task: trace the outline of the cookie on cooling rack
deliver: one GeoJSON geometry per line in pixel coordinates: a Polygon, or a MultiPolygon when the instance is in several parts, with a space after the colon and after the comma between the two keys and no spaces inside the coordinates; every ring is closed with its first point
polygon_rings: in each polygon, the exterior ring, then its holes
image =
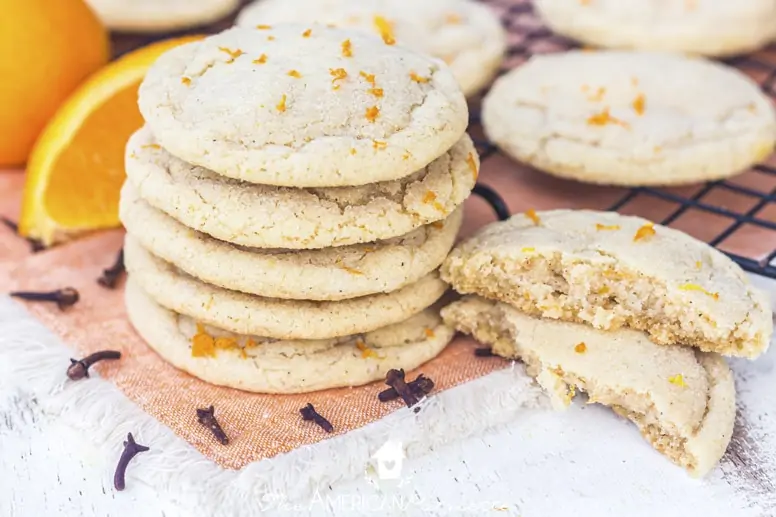
{"type": "Polygon", "coordinates": [[[670,51],[711,56],[729,56],[753,51],[768,44],[776,35],[776,3],[771,0],[661,0],[534,0],[535,8],[545,23],[556,33],[590,45],[611,48],[660,51],[670,51]]]}
{"type": "Polygon", "coordinates": [[[127,281],[125,295],[128,318],[141,337],[168,362],[194,376],[211,383],[260,393],[300,393],[338,387],[361,385],[383,378],[391,368],[413,369],[438,355],[452,339],[454,331],[442,322],[438,310],[428,309],[398,323],[366,333],[325,340],[279,340],[258,336],[236,334],[208,325],[161,307],[139,287],[131,276],[127,281]]]}
{"type": "Polygon", "coordinates": [[[127,271],[140,288],[159,304],[177,313],[184,314],[205,323],[239,334],[257,335],[278,339],[325,339],[366,332],[403,321],[433,305],[447,291],[447,284],[440,279],[437,271],[428,274],[416,282],[390,293],[366,296],[340,301],[285,300],[261,297],[225,289],[200,281],[150,253],[128,234],[125,240],[124,254],[127,271]]]}
{"type": "Polygon", "coordinates": [[[562,408],[568,405],[578,390],[587,393],[589,401],[611,406],[616,412],[634,422],[653,447],[694,476],[702,476],[712,469],[724,454],[732,434],[736,411],[733,375],[720,355],[705,353],[681,346],[665,347],[654,344],[641,332],[630,330],[604,332],[583,325],[535,318],[520,312],[509,305],[474,296],[469,296],[441,310],[446,323],[486,344],[492,345],[494,354],[524,361],[527,370],[549,394],[556,407],[562,408]]]}
{"type": "Polygon", "coordinates": [[[237,8],[240,0],[87,0],[88,4],[93,8],[105,25],[115,31],[139,32],[143,33],[173,31],[206,24],[219,20],[237,8]]]}
{"type": "Polygon", "coordinates": [[[237,25],[249,27],[259,25],[291,22],[331,24],[343,27],[363,30],[376,35],[394,39],[399,43],[420,52],[438,57],[446,62],[466,95],[475,94],[491,81],[499,66],[506,48],[506,34],[496,14],[487,6],[471,0],[424,0],[416,2],[389,0],[259,0],[244,9],[237,18],[237,25]]]}
{"type": "Polygon", "coordinates": [[[773,331],[772,315],[767,296],[752,285],[740,267],[722,253],[682,232],[652,223],[644,219],[610,212],[557,210],[513,216],[510,220],[491,224],[453,249],[441,268],[442,278],[463,294],[474,294],[507,303],[531,315],[587,324],[605,331],[628,327],[646,332],[654,342],[664,345],[681,344],[724,355],[754,358],[767,350],[773,331]]]}
{"type": "Polygon", "coordinates": [[[417,281],[438,268],[453,246],[463,218],[463,208],[458,208],[444,220],[423,226],[399,237],[376,242],[312,250],[267,249],[236,246],[190,229],[139,198],[133,186],[128,182],[121,191],[120,218],[128,233],[150,252],[203,282],[229,289],[271,298],[335,301],[380,293],[393,292],[417,281]]]}
{"type": "Polygon", "coordinates": [[[311,24],[291,24],[251,28],[235,27],[195,43],[179,46],[160,57],[149,71],[139,89],[139,108],[159,144],[174,156],[227,177],[260,184],[293,187],[353,186],[398,179],[418,171],[445,153],[462,138],[468,124],[468,109],[464,96],[450,70],[443,62],[364,33],[311,24]]]}
{"type": "Polygon", "coordinates": [[[763,94],[756,83],[737,70],[708,60],[662,53],[615,51],[571,51],[533,57],[524,65],[499,78],[484,100],[482,114],[486,135],[507,154],[550,174],[592,183],[629,186],[686,184],[729,177],[766,158],[772,152],[776,135],[776,116],[770,99],[763,94]]]}

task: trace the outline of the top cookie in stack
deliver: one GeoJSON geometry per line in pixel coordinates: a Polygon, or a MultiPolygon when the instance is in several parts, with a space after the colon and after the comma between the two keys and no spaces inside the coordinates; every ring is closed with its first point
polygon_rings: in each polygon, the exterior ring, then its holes
{"type": "Polygon", "coordinates": [[[475,185],[480,160],[465,130],[469,116],[463,94],[445,64],[375,37],[323,26],[280,25],[233,29],[168,52],[152,67],[140,89],[139,105],[147,124],[127,142],[127,183],[122,191],[121,217],[128,231],[125,253],[130,279],[127,290],[128,315],[139,332],[166,360],[210,382],[261,392],[298,392],[370,382],[393,368],[413,368],[438,354],[453,335],[431,308],[448,287],[435,272],[453,245],[462,217],[460,206],[475,185]]]}

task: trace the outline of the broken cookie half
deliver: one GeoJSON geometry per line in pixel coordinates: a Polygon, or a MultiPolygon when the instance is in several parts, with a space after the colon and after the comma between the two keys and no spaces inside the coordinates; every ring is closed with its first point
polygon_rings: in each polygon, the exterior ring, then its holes
{"type": "Polygon", "coordinates": [[[610,406],[619,414],[634,422],[653,447],[694,476],[703,476],[715,466],[725,452],[732,434],[735,415],[735,391],[733,377],[726,363],[719,355],[681,346],[660,346],[649,340],[646,334],[633,330],[602,331],[581,324],[531,317],[506,304],[471,295],[446,307],[441,313],[446,324],[473,336],[480,342],[491,345],[495,354],[525,362],[527,372],[547,390],[555,406],[566,407],[578,391],[585,392],[590,401],[610,406]]]}

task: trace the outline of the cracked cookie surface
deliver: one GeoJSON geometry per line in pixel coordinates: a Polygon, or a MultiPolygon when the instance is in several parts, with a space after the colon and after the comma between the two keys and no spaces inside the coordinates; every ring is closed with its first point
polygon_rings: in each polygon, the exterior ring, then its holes
{"type": "Polygon", "coordinates": [[[403,236],[379,242],[308,251],[275,249],[247,248],[224,242],[188,228],[140,199],[131,184],[127,183],[121,192],[120,218],[128,232],[148,251],[204,282],[225,288],[266,297],[307,300],[340,300],[379,293],[391,292],[415,282],[439,267],[453,245],[463,217],[463,208],[459,208],[444,220],[421,227],[403,236]]]}
{"type": "Polygon", "coordinates": [[[237,24],[245,27],[290,22],[332,24],[345,28],[362,30],[378,37],[389,34],[400,44],[422,53],[432,55],[446,61],[466,96],[475,94],[489,82],[497,71],[506,48],[506,35],[497,15],[487,6],[471,0],[425,0],[421,2],[388,0],[259,0],[243,9],[237,19],[237,24]]]}
{"type": "Polygon", "coordinates": [[[679,231],[651,223],[645,219],[608,212],[557,210],[532,214],[534,218],[517,214],[507,221],[488,225],[470,239],[456,246],[441,267],[441,276],[459,292],[476,294],[510,304],[531,315],[583,323],[606,330],[628,327],[646,331],[654,342],[664,345],[683,344],[725,355],[754,358],[767,350],[773,331],[771,308],[766,294],[754,287],[740,267],[719,251],[679,231]]]}
{"type": "Polygon", "coordinates": [[[237,8],[239,1],[233,0],[86,0],[105,25],[115,31],[144,32],[153,32],[177,30],[199,25],[203,25],[218,20],[237,8]]]}
{"type": "Polygon", "coordinates": [[[770,100],[754,82],[737,70],[705,59],[658,53],[607,51],[591,52],[574,51],[533,57],[526,64],[499,78],[483,102],[483,123],[488,137],[511,156],[550,174],[593,183],[619,185],[663,185],[692,183],[729,177],[764,159],[772,152],[776,135],[776,116],[770,100]]]}
{"type": "Polygon", "coordinates": [[[253,392],[272,393],[299,393],[338,387],[362,385],[385,377],[388,370],[395,368],[414,369],[439,354],[453,337],[454,331],[442,322],[437,309],[429,308],[401,322],[369,332],[335,339],[312,341],[281,341],[264,337],[239,335],[214,327],[198,324],[195,320],[164,308],[157,304],[130,277],[126,283],[125,298],[129,320],[144,340],[166,360],[175,366],[207,382],[253,392]]]}
{"type": "Polygon", "coordinates": [[[684,53],[714,56],[728,56],[750,52],[768,44],[776,34],[776,4],[771,0],[738,0],[734,1],[702,0],[535,0],[534,6],[547,25],[558,34],[595,46],[684,53]]]}
{"type": "Polygon", "coordinates": [[[405,320],[432,305],[447,291],[447,284],[440,280],[436,271],[401,289],[387,294],[378,294],[339,301],[320,301],[288,300],[262,297],[225,289],[199,281],[145,250],[129,233],[125,239],[124,253],[127,271],[141,288],[159,304],[177,313],[187,315],[204,324],[212,325],[239,334],[259,335],[279,339],[324,339],[366,332],[405,320]]]}
{"type": "Polygon", "coordinates": [[[720,355],[701,352],[685,347],[664,347],[654,344],[641,332],[630,330],[606,332],[578,324],[533,318],[503,303],[491,301],[477,296],[469,296],[442,309],[442,316],[446,323],[486,344],[492,345],[494,354],[524,361],[528,374],[536,378],[558,409],[568,406],[578,390],[587,393],[589,401],[611,406],[617,413],[634,422],[653,447],[694,476],[703,476],[714,467],[724,453],[732,435],[735,416],[735,387],[731,371],[720,355]]]}
{"type": "Polygon", "coordinates": [[[126,170],[129,180],[143,200],[189,227],[221,240],[249,247],[299,249],[312,249],[369,242],[401,236],[419,227],[445,219],[468,197],[475,184],[480,160],[470,138],[466,135],[452,148],[423,169],[402,179],[362,186],[318,189],[301,189],[252,184],[226,178],[200,167],[196,167],[174,157],[160,146],[146,127],[131,137],[127,145],[126,170]]]}
{"type": "Polygon", "coordinates": [[[163,148],[183,160],[233,178],[260,184],[295,187],[355,186],[401,178],[419,170],[444,153],[462,137],[468,123],[468,110],[463,94],[445,63],[357,31],[350,31],[319,25],[290,24],[249,28],[236,27],[197,42],[172,49],[156,60],[139,88],[139,109],[163,148]]]}

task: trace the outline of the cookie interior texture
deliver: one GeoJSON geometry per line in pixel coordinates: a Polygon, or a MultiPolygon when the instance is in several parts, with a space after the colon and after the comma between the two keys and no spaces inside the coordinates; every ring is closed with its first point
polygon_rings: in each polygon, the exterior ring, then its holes
{"type": "Polygon", "coordinates": [[[468,296],[442,309],[442,316],[446,323],[486,344],[492,345],[494,353],[509,358],[523,360],[527,370],[547,391],[557,406],[567,406],[578,390],[587,393],[589,401],[607,405],[636,424],[645,438],[660,452],[695,476],[702,476],[714,467],[724,453],[732,435],[735,413],[735,390],[732,374],[721,357],[684,347],[664,347],[653,344],[640,332],[628,330],[605,332],[577,324],[534,318],[518,311],[509,305],[475,296],[468,296]]]}
{"type": "Polygon", "coordinates": [[[488,6],[477,1],[465,0],[424,0],[420,2],[412,2],[389,0],[258,0],[240,11],[236,24],[246,27],[254,27],[259,24],[273,24],[290,22],[332,24],[345,28],[364,31],[380,38],[385,27],[376,22],[389,19],[391,35],[400,44],[422,53],[433,55],[445,61],[450,67],[456,79],[467,96],[475,93],[487,84],[499,67],[506,48],[506,34],[495,12],[488,6]]]}
{"type": "Polygon", "coordinates": [[[726,355],[754,358],[767,350],[773,330],[770,307],[766,295],[754,287],[740,268],[720,252],[682,232],[649,223],[644,219],[605,212],[557,210],[535,214],[536,221],[524,215],[513,216],[509,221],[492,224],[455,248],[441,268],[442,277],[462,294],[472,293],[511,304],[523,312],[542,317],[584,323],[606,330],[627,327],[646,331],[656,343],[667,345],[679,343],[726,355]]]}
{"type": "Polygon", "coordinates": [[[414,369],[439,354],[453,337],[454,331],[442,322],[437,307],[427,309],[404,321],[365,333],[324,340],[280,340],[258,336],[239,335],[213,326],[199,324],[191,318],[166,309],[159,305],[130,277],[127,282],[125,294],[128,317],[140,336],[165,359],[178,368],[210,383],[260,393],[300,393],[338,387],[362,385],[381,378],[392,368],[414,369]],[[204,353],[191,351],[195,340],[204,339],[210,342],[204,353]]]}
{"type": "Polygon", "coordinates": [[[447,291],[447,284],[441,281],[436,271],[405,287],[391,293],[378,294],[340,301],[287,300],[255,296],[210,285],[186,274],[143,248],[130,234],[125,237],[124,256],[127,270],[142,289],[161,305],[175,312],[185,314],[202,322],[240,334],[262,335],[279,339],[323,339],[371,331],[404,320],[434,304],[447,291]]]}

